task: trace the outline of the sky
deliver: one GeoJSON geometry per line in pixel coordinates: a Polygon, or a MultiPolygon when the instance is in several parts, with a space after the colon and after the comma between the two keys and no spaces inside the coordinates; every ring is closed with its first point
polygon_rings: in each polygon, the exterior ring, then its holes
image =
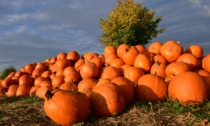
{"type": "MultiPolygon", "coordinates": [[[[100,41],[100,38],[102,31],[98,17],[106,19],[106,17],[117,4],[117,0],[26,0],[1,0],[0,3],[0,71],[9,66],[13,66],[19,69],[29,63],[37,62],[41,62],[48,58],[52,58],[61,52],[68,52],[72,50],[75,50],[82,54],[86,52],[92,52],[103,53],[103,46],[100,41]]],[[[167,28],[164,32],[150,42],[159,41],[163,43],[168,40],[172,39],[176,41],[180,41],[184,48],[193,44],[198,44],[202,46],[204,50],[204,55],[210,53],[210,4],[209,0],[135,0],[135,2],[141,3],[150,10],[156,10],[156,16],[162,16],[162,20],[159,24],[159,28],[167,28]]]]}

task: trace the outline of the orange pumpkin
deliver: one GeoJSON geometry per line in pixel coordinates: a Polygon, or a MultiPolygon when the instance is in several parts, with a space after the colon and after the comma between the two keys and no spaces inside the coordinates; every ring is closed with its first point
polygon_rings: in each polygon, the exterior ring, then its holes
{"type": "Polygon", "coordinates": [[[44,109],[47,115],[54,121],[60,125],[72,125],[76,123],[83,122],[86,120],[89,114],[90,108],[90,102],[88,98],[85,94],[77,92],[78,91],[67,91],[60,89],[58,89],[51,92],[49,91],[47,91],[46,95],[47,99],[44,103],[44,109]]]}
{"type": "Polygon", "coordinates": [[[46,99],[45,95],[46,91],[50,90],[51,92],[53,90],[52,87],[44,86],[40,86],[42,87],[38,87],[36,91],[36,94],[35,95],[39,98],[45,100],[46,100],[46,99]]]}
{"type": "Polygon", "coordinates": [[[83,93],[86,94],[89,98],[89,96],[91,92],[95,87],[98,81],[98,80],[91,78],[85,78],[87,79],[82,79],[78,84],[78,91],[83,93]]]}
{"type": "Polygon", "coordinates": [[[162,45],[162,43],[158,41],[151,43],[148,47],[148,51],[155,54],[160,54],[160,50],[162,45]]]}
{"type": "Polygon", "coordinates": [[[115,78],[120,76],[121,74],[121,73],[120,69],[114,68],[116,67],[108,66],[106,68],[105,66],[102,70],[101,68],[100,74],[100,78],[105,78],[111,80],[115,78]]]}
{"type": "Polygon", "coordinates": [[[81,76],[83,79],[86,78],[96,78],[99,74],[99,69],[95,63],[91,62],[88,62],[88,61],[84,63],[84,66],[83,64],[79,72],[81,76]]]}
{"type": "Polygon", "coordinates": [[[64,83],[58,88],[61,89],[69,91],[73,91],[71,90],[75,91],[78,91],[78,88],[76,84],[72,82],[66,82],[64,83]]]}
{"type": "Polygon", "coordinates": [[[166,65],[165,72],[167,77],[172,78],[179,74],[183,72],[190,71],[190,66],[184,62],[180,61],[178,61],[176,62],[170,63],[167,67],[166,65]]]}
{"type": "Polygon", "coordinates": [[[39,77],[37,77],[34,81],[34,86],[38,86],[36,87],[40,86],[40,84],[41,82],[49,80],[49,79],[41,76],[39,77]]]}
{"type": "Polygon", "coordinates": [[[203,57],[203,48],[199,45],[191,45],[187,47],[185,51],[185,53],[190,53],[194,55],[195,57],[199,59],[203,57]]]}
{"type": "Polygon", "coordinates": [[[127,50],[131,47],[129,45],[125,44],[120,44],[117,48],[117,56],[122,59],[123,53],[127,51],[125,50],[127,50]]]}
{"type": "Polygon", "coordinates": [[[9,88],[13,83],[12,78],[6,78],[2,80],[1,83],[1,87],[5,88],[9,88]]]}
{"type": "Polygon", "coordinates": [[[185,53],[181,55],[181,57],[180,55],[176,61],[181,61],[186,63],[189,64],[189,65],[192,71],[193,70],[194,70],[201,67],[200,65],[201,65],[199,61],[193,54],[189,53],[185,53]]]}
{"type": "Polygon", "coordinates": [[[173,78],[170,82],[168,88],[168,94],[173,100],[178,99],[181,104],[186,105],[199,104],[203,103],[206,98],[206,87],[205,83],[199,74],[195,72],[187,71],[188,72],[183,72],[173,78]]]}
{"type": "Polygon", "coordinates": [[[152,101],[164,101],[166,97],[167,93],[167,87],[166,83],[164,79],[158,76],[151,74],[145,74],[147,75],[143,75],[140,79],[139,77],[138,83],[135,89],[136,89],[136,95],[139,100],[152,101]]]}
{"type": "Polygon", "coordinates": [[[61,52],[59,53],[58,53],[56,57],[58,61],[59,60],[62,59],[66,59],[67,54],[65,52],[61,52]]]}
{"type": "Polygon", "coordinates": [[[117,58],[113,60],[110,64],[110,66],[116,67],[116,68],[120,69],[122,65],[124,65],[125,64],[123,60],[119,58],[117,58]]]}
{"type": "Polygon", "coordinates": [[[196,72],[201,76],[205,78],[206,77],[210,77],[210,73],[203,69],[198,69],[194,71],[196,72]]]}
{"type": "Polygon", "coordinates": [[[18,88],[18,85],[11,85],[8,89],[8,91],[4,94],[9,97],[13,97],[16,96],[16,92],[18,88]]]}
{"type": "Polygon", "coordinates": [[[16,96],[29,96],[30,94],[31,86],[27,85],[23,84],[25,85],[19,85],[16,91],[16,96]]]}
{"type": "Polygon", "coordinates": [[[64,69],[72,64],[70,60],[66,59],[59,59],[55,62],[55,66],[57,70],[58,69],[64,70],[64,69]]]}
{"type": "Polygon", "coordinates": [[[137,82],[140,77],[144,75],[144,70],[140,68],[132,66],[129,67],[124,70],[124,77],[128,79],[133,82],[137,82]]]}
{"type": "Polygon", "coordinates": [[[73,62],[73,64],[77,62],[80,58],[80,54],[75,50],[70,50],[72,51],[69,51],[66,57],[66,59],[67,59],[73,62]]]}
{"type": "Polygon", "coordinates": [[[162,64],[163,64],[167,65],[168,63],[169,62],[165,59],[166,58],[161,55],[155,55],[152,60],[153,63],[158,62],[162,64]]]}
{"type": "Polygon", "coordinates": [[[148,73],[150,70],[152,63],[152,61],[144,54],[139,54],[136,58],[134,62],[134,67],[137,67],[143,69],[145,73],[148,73]]]}
{"type": "Polygon", "coordinates": [[[115,46],[109,45],[111,46],[105,46],[104,51],[104,55],[108,55],[112,53],[116,54],[117,52],[117,48],[115,46]]]}
{"type": "Polygon", "coordinates": [[[64,83],[64,76],[60,75],[55,75],[57,76],[53,77],[51,81],[52,81],[52,86],[55,88],[57,88],[64,83]]]}
{"type": "Polygon", "coordinates": [[[34,79],[31,75],[26,74],[22,75],[19,79],[19,85],[24,85],[33,86],[34,84],[34,79]]]}
{"type": "Polygon", "coordinates": [[[30,96],[36,96],[36,92],[39,87],[37,86],[32,86],[29,93],[30,96]]]}
{"type": "Polygon", "coordinates": [[[117,77],[113,79],[110,81],[118,85],[125,98],[126,102],[127,105],[128,103],[128,105],[132,103],[133,103],[134,99],[134,88],[135,86],[133,82],[128,79],[124,77],[117,77]]]}
{"type": "Polygon", "coordinates": [[[135,45],[135,46],[139,52],[139,53],[143,53],[147,51],[146,47],[143,45],[135,45]]]}
{"type": "Polygon", "coordinates": [[[92,91],[89,97],[91,106],[91,111],[95,116],[100,117],[112,116],[112,115],[121,113],[125,109],[126,103],[125,98],[120,89],[119,86],[111,82],[106,82],[108,83],[103,83],[99,85],[96,86],[92,91]]]}
{"type": "Polygon", "coordinates": [[[204,58],[203,56],[202,63],[202,68],[209,72],[210,74],[210,63],[209,65],[210,61],[210,54],[207,54],[204,58]]]}
{"type": "Polygon", "coordinates": [[[131,46],[130,48],[123,53],[122,58],[125,64],[129,65],[133,65],[135,60],[139,53],[139,52],[136,48],[135,46],[131,46]]]}
{"type": "Polygon", "coordinates": [[[161,77],[164,78],[165,78],[166,74],[165,72],[166,66],[166,64],[159,63],[158,61],[152,65],[150,71],[150,73],[161,77]]]}
{"type": "Polygon", "coordinates": [[[179,43],[181,42],[177,42],[173,40],[169,40],[165,42],[161,47],[160,52],[162,56],[164,56],[169,63],[176,61],[179,56],[183,53],[183,48],[181,44],[179,43]]]}
{"type": "Polygon", "coordinates": [[[32,64],[28,64],[24,67],[24,71],[29,74],[32,74],[33,70],[35,69],[36,63],[30,63],[32,64]]]}

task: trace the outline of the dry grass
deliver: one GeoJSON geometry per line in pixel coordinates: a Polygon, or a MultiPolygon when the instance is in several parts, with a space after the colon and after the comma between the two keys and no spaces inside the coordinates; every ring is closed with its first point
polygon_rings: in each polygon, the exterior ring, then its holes
{"type": "MultiPolygon", "coordinates": [[[[126,125],[139,126],[194,126],[192,125],[199,126],[210,125],[209,120],[210,122],[210,103],[208,102],[201,106],[184,107],[179,105],[178,103],[174,103],[167,101],[163,103],[137,102],[132,105],[123,113],[117,116],[102,118],[97,118],[91,115],[88,118],[87,122],[82,122],[78,124],[75,124],[75,126],[103,126],[128,126],[126,125]]],[[[0,100],[0,125],[3,126],[57,126],[57,124],[52,121],[49,117],[47,117],[43,109],[43,101],[35,97],[17,97],[13,98],[1,97],[0,100]]]]}

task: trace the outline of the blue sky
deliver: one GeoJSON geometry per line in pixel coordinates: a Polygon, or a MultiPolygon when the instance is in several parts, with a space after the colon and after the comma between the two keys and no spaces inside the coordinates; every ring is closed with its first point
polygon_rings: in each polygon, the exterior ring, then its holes
{"type": "MultiPolygon", "coordinates": [[[[98,20],[98,16],[105,19],[108,14],[117,4],[116,0],[41,0],[1,0],[0,3],[0,70],[1,70],[10,65],[14,65],[18,69],[28,63],[43,61],[47,58],[55,57],[60,52],[67,52],[74,49],[81,53],[90,51],[99,53],[103,51],[103,47],[99,40],[101,33],[100,23],[98,20]]],[[[165,27],[166,31],[151,41],[157,41],[164,42],[170,39],[173,39],[181,42],[185,48],[191,44],[200,44],[204,49],[204,54],[210,53],[210,2],[207,0],[178,0],[174,1],[170,0],[134,0],[137,2],[141,2],[146,7],[151,10],[155,10],[157,12],[157,16],[162,16],[163,19],[159,25],[160,28],[165,27]]]]}

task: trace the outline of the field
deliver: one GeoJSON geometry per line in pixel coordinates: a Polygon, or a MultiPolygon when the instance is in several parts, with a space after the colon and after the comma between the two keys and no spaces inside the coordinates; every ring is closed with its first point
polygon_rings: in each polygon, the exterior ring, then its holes
{"type": "MultiPolygon", "coordinates": [[[[78,124],[75,124],[75,126],[91,126],[95,125],[112,126],[123,126],[127,125],[138,126],[143,126],[147,125],[152,126],[183,126],[181,125],[191,126],[196,125],[194,126],[202,125],[200,126],[210,125],[209,120],[210,122],[210,102],[206,102],[199,106],[182,106],[177,102],[171,102],[169,98],[167,101],[161,103],[143,102],[137,101],[133,104],[128,107],[125,112],[119,115],[115,115],[111,117],[101,118],[97,118],[90,114],[88,119],[86,122],[82,122],[78,124]]],[[[15,97],[9,98],[4,96],[0,98],[0,125],[3,126],[47,126],[59,126],[51,120],[45,113],[43,107],[43,101],[36,97],[15,97]]]]}

